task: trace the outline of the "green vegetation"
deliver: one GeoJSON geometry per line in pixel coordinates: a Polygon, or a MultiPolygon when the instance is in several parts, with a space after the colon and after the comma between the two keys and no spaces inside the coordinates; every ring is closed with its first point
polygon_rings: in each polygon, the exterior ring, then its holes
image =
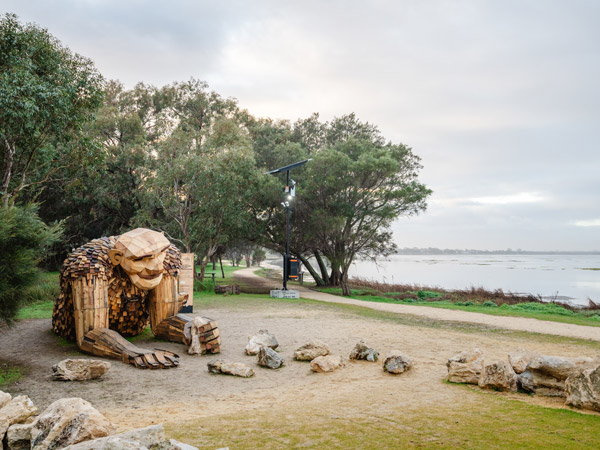
{"type": "MultiPolygon", "coordinates": [[[[436,297],[432,297],[433,292],[427,291],[407,292],[417,297],[401,299],[379,295],[374,295],[373,291],[362,289],[352,289],[351,298],[371,302],[402,304],[408,304],[431,307],[475,312],[496,315],[533,318],[542,320],[590,326],[600,326],[600,311],[571,310],[554,303],[538,303],[532,302],[512,304],[503,304],[499,306],[494,302],[489,300],[481,303],[477,303],[473,301],[451,301],[446,299],[437,301],[424,300],[428,298],[437,298],[443,296],[439,292],[436,297]]],[[[342,293],[340,288],[320,288],[322,292],[338,295],[342,293]]]]}
{"type": "Polygon", "coordinates": [[[8,364],[0,362],[0,388],[3,388],[15,382],[19,381],[25,372],[22,368],[18,367],[9,366],[8,364]]]}
{"type": "Polygon", "coordinates": [[[328,410],[314,410],[301,405],[297,408],[278,407],[270,410],[247,412],[214,417],[209,420],[196,420],[179,423],[165,423],[167,435],[202,448],[217,448],[225,446],[238,449],[327,448],[361,449],[366,448],[455,448],[470,449],[493,448],[513,448],[526,449],[553,448],[567,449],[598,448],[600,444],[600,434],[592,431],[600,427],[600,417],[562,409],[546,408],[488,393],[481,393],[456,385],[454,389],[464,389],[469,401],[465,404],[415,408],[387,408],[378,414],[344,414],[342,410],[334,414],[328,410]]]}

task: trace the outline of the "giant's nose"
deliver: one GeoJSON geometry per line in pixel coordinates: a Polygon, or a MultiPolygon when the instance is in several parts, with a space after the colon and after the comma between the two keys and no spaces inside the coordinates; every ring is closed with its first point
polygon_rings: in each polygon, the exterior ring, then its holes
{"type": "Polygon", "coordinates": [[[152,273],[159,273],[161,272],[163,268],[162,263],[159,258],[151,258],[146,267],[147,272],[152,273]]]}

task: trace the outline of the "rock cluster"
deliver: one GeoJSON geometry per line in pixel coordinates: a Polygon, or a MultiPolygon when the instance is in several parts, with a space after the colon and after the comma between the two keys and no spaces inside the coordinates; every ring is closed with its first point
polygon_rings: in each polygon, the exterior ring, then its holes
{"type": "Polygon", "coordinates": [[[600,357],[595,359],[586,357],[570,359],[562,357],[540,355],[521,348],[508,354],[508,363],[502,360],[490,361],[485,361],[482,353],[478,348],[461,352],[449,359],[447,363],[448,373],[448,381],[477,384],[481,387],[505,391],[515,391],[520,390],[540,395],[566,398],[566,405],[600,411],[600,357]]]}
{"type": "Polygon", "coordinates": [[[37,409],[29,398],[23,395],[13,398],[8,394],[0,391],[0,443],[5,443],[0,448],[6,448],[10,450],[48,450],[59,449],[80,450],[137,449],[188,450],[197,448],[172,440],[165,440],[163,425],[157,425],[113,435],[114,426],[88,402],[80,398],[65,398],[55,401],[36,417],[37,409]]]}
{"type": "Polygon", "coordinates": [[[262,347],[267,347],[272,349],[276,349],[279,345],[277,340],[275,336],[269,333],[268,330],[260,330],[258,334],[248,337],[248,343],[245,349],[247,355],[254,356],[252,355],[257,355],[262,347]]]}
{"type": "Polygon", "coordinates": [[[85,381],[100,378],[110,369],[111,365],[109,362],[97,360],[85,359],[65,359],[52,367],[53,373],[52,378],[56,380],[67,381],[85,381]]]}

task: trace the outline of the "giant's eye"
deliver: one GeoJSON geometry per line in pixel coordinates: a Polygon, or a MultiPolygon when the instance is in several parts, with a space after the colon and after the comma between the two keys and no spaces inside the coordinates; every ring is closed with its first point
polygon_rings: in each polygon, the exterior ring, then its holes
{"type": "Polygon", "coordinates": [[[143,260],[144,259],[143,255],[142,257],[132,259],[134,260],[132,261],[138,262],[143,260]]]}

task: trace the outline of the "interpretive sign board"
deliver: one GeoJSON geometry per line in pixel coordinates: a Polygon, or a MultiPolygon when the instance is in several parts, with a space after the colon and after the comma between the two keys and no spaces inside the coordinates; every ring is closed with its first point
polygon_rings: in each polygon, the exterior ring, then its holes
{"type": "Polygon", "coordinates": [[[298,290],[281,290],[277,289],[279,290],[271,290],[270,293],[270,297],[273,298],[285,298],[296,299],[300,298],[298,290]]]}
{"type": "Polygon", "coordinates": [[[193,300],[194,278],[194,253],[181,253],[181,267],[179,273],[179,290],[180,294],[188,294],[188,298],[180,312],[185,313],[189,313],[193,312],[193,300]]]}

